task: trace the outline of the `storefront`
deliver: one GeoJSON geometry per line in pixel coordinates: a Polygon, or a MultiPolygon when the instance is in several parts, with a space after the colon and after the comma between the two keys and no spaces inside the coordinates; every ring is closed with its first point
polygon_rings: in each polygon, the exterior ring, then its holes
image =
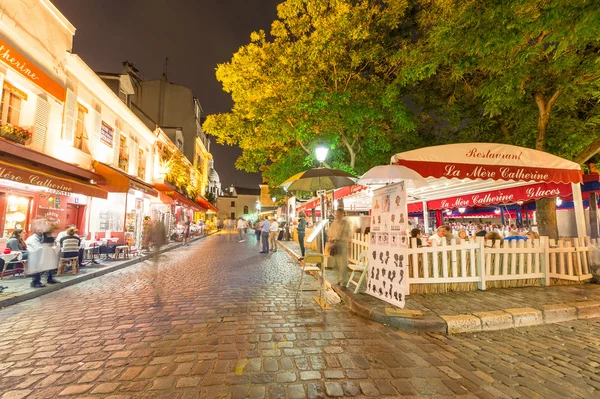
{"type": "Polygon", "coordinates": [[[108,165],[96,161],[93,166],[97,172],[105,178],[104,188],[110,192],[105,200],[94,199],[92,207],[90,228],[96,239],[107,238],[117,238],[120,242],[135,246],[141,246],[144,238],[144,221],[146,217],[150,217],[152,210],[151,205],[153,200],[158,197],[158,192],[149,184],[140,179],[136,178],[108,165]]]}
{"type": "Polygon", "coordinates": [[[35,218],[43,217],[56,224],[61,231],[68,225],[75,224],[82,235],[87,233],[86,216],[89,209],[90,197],[106,198],[108,193],[89,181],[101,181],[102,177],[89,171],[58,160],[22,146],[0,138],[0,236],[7,239],[15,229],[25,229],[28,235],[31,231],[31,223],[35,218]]]}

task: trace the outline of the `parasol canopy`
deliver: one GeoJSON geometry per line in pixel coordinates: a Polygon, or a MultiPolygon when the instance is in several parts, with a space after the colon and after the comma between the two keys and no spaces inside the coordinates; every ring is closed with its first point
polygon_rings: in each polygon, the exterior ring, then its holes
{"type": "Polygon", "coordinates": [[[380,165],[372,168],[368,171],[359,179],[358,184],[367,185],[381,185],[395,183],[402,181],[406,182],[408,188],[416,188],[423,187],[428,185],[427,181],[417,172],[404,166],[398,165],[380,165]]]}
{"type": "Polygon", "coordinates": [[[349,173],[341,170],[326,168],[313,168],[297,174],[293,176],[280,185],[282,187],[290,191],[305,191],[309,192],[325,190],[331,190],[347,186],[354,185],[357,179],[356,177],[349,173]]]}

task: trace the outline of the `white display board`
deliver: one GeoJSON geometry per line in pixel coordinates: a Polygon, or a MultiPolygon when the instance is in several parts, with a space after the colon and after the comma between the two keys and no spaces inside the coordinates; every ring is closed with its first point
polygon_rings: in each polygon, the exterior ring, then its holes
{"type": "Polygon", "coordinates": [[[396,184],[386,186],[374,192],[372,207],[370,230],[371,234],[369,250],[369,263],[367,293],[403,309],[406,296],[409,292],[408,277],[408,244],[409,240],[407,231],[408,225],[407,199],[404,181],[396,184]]]}

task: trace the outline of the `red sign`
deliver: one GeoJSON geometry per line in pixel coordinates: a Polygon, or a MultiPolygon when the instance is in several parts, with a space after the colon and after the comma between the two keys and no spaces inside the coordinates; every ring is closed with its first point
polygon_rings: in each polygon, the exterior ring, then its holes
{"type": "Polygon", "coordinates": [[[485,165],[458,163],[424,162],[419,161],[399,160],[397,164],[402,165],[414,170],[424,177],[449,178],[466,179],[527,181],[546,182],[575,183],[581,183],[581,171],[575,170],[557,169],[499,165],[485,165]]]}
{"type": "Polygon", "coordinates": [[[44,187],[54,192],[63,193],[67,195],[76,193],[101,198],[107,198],[107,192],[97,187],[83,183],[74,182],[65,178],[60,178],[35,171],[28,170],[28,169],[0,163],[0,179],[4,179],[25,184],[44,187]]]}
{"type": "Polygon", "coordinates": [[[484,205],[517,203],[515,202],[550,197],[561,197],[571,195],[571,184],[551,183],[542,183],[540,184],[511,188],[503,190],[497,190],[469,195],[463,196],[459,196],[446,199],[430,201],[427,204],[429,209],[450,209],[462,207],[480,206],[484,205]]]}
{"type": "Polygon", "coordinates": [[[66,89],[61,85],[36,66],[34,65],[6,42],[0,38],[0,61],[5,63],[18,73],[37,85],[55,98],[61,101],[65,101],[66,95],[66,89]]]}

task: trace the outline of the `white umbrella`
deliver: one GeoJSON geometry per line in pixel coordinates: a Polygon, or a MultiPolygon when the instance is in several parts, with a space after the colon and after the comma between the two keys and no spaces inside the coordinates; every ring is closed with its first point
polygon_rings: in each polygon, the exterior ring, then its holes
{"type": "Polygon", "coordinates": [[[423,187],[428,185],[427,181],[417,172],[407,167],[399,165],[380,165],[372,168],[368,171],[358,180],[357,184],[366,185],[382,185],[394,183],[404,180],[407,184],[407,188],[416,188],[423,187]]]}

